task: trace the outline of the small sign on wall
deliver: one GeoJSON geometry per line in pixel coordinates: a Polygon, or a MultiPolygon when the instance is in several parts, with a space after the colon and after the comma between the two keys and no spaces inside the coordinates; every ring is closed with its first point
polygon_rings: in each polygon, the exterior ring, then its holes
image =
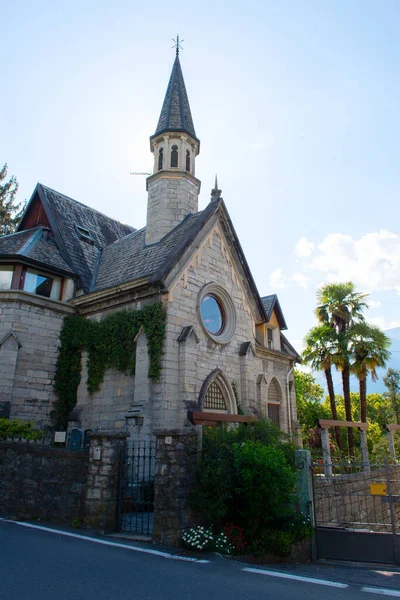
{"type": "Polygon", "coordinates": [[[54,442],[57,443],[65,443],[66,439],[66,432],[64,431],[56,431],[54,434],[54,442]]]}
{"type": "Polygon", "coordinates": [[[101,448],[99,447],[95,447],[93,456],[94,460],[100,460],[101,458],[101,448]]]}

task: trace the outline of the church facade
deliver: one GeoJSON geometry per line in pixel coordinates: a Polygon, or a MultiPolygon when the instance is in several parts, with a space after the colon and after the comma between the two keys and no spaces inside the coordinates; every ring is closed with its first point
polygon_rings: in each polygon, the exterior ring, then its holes
{"type": "Polygon", "coordinates": [[[172,71],[156,131],[149,139],[154,159],[153,173],[147,180],[148,201],[146,226],[138,230],[109,218],[101,213],[41,184],[37,185],[16,233],[0,238],[0,416],[35,421],[40,427],[49,424],[55,400],[54,379],[64,317],[76,315],[99,322],[111,314],[161,302],[166,318],[160,376],[155,380],[149,377],[149,343],[144,327],[136,333],[135,374],[108,368],[98,390],[88,392],[87,354],[83,350],[81,358],[82,370],[74,407],[69,416],[69,426],[87,430],[128,430],[133,438],[150,437],[156,430],[190,427],[193,413],[261,415],[268,417],[284,431],[297,435],[297,419],[293,369],[299,356],[283,334],[286,324],[278,299],[275,295],[260,297],[217,183],[206,208],[198,211],[200,183],[195,174],[196,160],[200,150],[200,142],[196,135],[178,53],[172,71]]]}

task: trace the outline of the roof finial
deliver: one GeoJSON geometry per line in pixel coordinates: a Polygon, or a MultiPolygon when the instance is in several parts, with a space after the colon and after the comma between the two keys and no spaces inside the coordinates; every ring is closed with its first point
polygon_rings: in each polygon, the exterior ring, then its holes
{"type": "Polygon", "coordinates": [[[178,33],[176,39],[172,38],[172,40],[174,43],[175,44],[171,47],[176,49],[176,55],[178,58],[179,54],[179,50],[182,49],[183,49],[181,45],[184,41],[185,40],[180,40],[178,33]]]}
{"type": "Polygon", "coordinates": [[[217,176],[216,174],[215,179],[214,189],[211,190],[211,199],[212,201],[217,200],[221,197],[222,190],[218,189],[218,183],[217,176]]]}

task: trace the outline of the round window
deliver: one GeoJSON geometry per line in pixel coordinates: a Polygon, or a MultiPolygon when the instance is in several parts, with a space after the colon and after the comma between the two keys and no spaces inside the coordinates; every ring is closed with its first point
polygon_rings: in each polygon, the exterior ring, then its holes
{"type": "Polygon", "coordinates": [[[201,301],[200,308],[201,316],[204,327],[212,334],[217,335],[222,332],[224,325],[224,312],[221,304],[217,297],[211,294],[206,294],[201,301]]]}
{"type": "Polygon", "coordinates": [[[214,341],[223,344],[228,343],[236,331],[236,310],[232,299],[224,288],[214,283],[209,283],[200,291],[198,307],[200,321],[206,332],[214,341]]]}

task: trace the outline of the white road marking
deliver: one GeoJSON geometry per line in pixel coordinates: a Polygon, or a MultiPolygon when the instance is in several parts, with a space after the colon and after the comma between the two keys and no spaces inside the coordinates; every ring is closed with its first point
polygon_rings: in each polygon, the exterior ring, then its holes
{"type": "Polygon", "coordinates": [[[250,568],[243,568],[242,571],[243,571],[275,577],[294,580],[299,581],[327,586],[339,588],[349,588],[348,584],[340,583],[332,581],[325,580],[306,577],[294,575],[287,573],[250,568]]]}
{"type": "Polygon", "coordinates": [[[178,560],[189,562],[194,562],[202,564],[211,562],[208,560],[170,554],[165,552],[155,550],[147,548],[138,547],[109,541],[64,531],[50,528],[29,523],[15,521],[4,519],[0,519],[2,521],[16,524],[17,525],[29,528],[37,529],[52,533],[69,537],[76,538],[95,543],[108,546],[122,548],[128,550],[154,555],[169,559],[178,560]]]}
{"type": "Polygon", "coordinates": [[[390,589],[379,588],[369,587],[362,587],[361,590],[362,591],[369,593],[373,593],[382,595],[400,597],[400,591],[398,591],[390,589]]]}

